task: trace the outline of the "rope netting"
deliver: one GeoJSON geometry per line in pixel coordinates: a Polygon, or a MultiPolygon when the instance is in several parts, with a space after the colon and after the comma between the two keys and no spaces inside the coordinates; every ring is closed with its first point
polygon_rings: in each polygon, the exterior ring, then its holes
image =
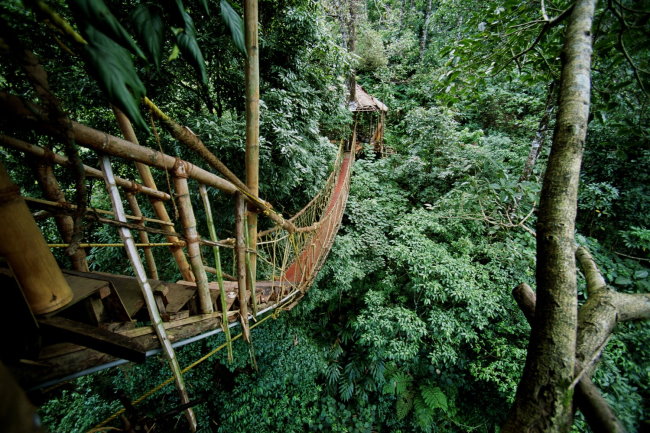
{"type": "Polygon", "coordinates": [[[259,234],[257,245],[258,267],[258,279],[266,279],[290,285],[296,290],[303,292],[307,290],[327,257],[340,223],[347,199],[350,177],[350,169],[353,156],[341,147],[330,176],[321,190],[308,204],[290,219],[297,229],[293,234],[277,226],[259,234]]]}

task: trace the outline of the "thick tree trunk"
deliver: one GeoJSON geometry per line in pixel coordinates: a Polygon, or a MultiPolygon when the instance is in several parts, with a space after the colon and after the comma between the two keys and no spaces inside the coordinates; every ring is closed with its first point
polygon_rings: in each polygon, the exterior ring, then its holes
{"type": "MultiPolygon", "coordinates": [[[[624,433],[625,431],[623,427],[608,404],[603,397],[596,386],[589,377],[583,376],[575,387],[574,404],[583,414],[588,424],[595,433],[624,433]]],[[[526,317],[528,322],[532,324],[535,314],[536,299],[533,290],[525,283],[516,287],[513,291],[513,296],[526,317]]]]}
{"type": "Polygon", "coordinates": [[[572,383],[574,374],[577,321],[577,298],[574,247],[574,232],[579,175],[588,119],[590,94],[591,29],[596,0],[578,0],[574,7],[567,30],[564,47],[559,107],[552,148],[542,190],[537,228],[537,259],[536,278],[538,290],[538,299],[525,368],[514,402],[502,432],[567,432],[572,422],[572,383]]]}

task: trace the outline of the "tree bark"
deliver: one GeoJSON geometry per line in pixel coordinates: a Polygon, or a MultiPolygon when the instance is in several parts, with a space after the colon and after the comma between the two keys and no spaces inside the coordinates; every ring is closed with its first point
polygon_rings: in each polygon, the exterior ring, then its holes
{"type": "MultiPolygon", "coordinates": [[[[574,404],[583,414],[588,424],[594,433],[624,433],[625,429],[617,418],[609,405],[603,397],[596,386],[589,377],[585,376],[580,379],[575,389],[574,404]]],[[[533,291],[527,284],[523,283],[516,287],[513,291],[513,296],[530,324],[532,324],[535,314],[536,297],[533,291]]]]}
{"type": "Polygon", "coordinates": [[[587,127],[590,98],[591,28],[596,0],[579,0],[574,7],[568,26],[564,45],[559,107],[551,152],[542,190],[537,228],[537,256],[536,279],[538,290],[538,298],[525,367],[512,408],[501,432],[568,432],[572,421],[572,382],[574,374],[577,321],[577,297],[574,250],[574,232],[579,174],[587,127]]]}

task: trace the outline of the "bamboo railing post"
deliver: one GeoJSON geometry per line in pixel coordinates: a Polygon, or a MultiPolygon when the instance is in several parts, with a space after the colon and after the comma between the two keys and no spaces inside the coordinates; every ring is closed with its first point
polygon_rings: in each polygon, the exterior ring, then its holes
{"type": "MultiPolygon", "coordinates": [[[[222,315],[222,326],[226,340],[228,352],[228,360],[231,364],[234,359],[230,332],[228,324],[227,305],[226,293],[223,282],[223,274],[221,264],[220,252],[218,246],[213,246],[212,248],[215,262],[215,271],[219,288],[219,293],[222,315]]],[[[205,209],[208,229],[212,242],[218,242],[218,239],[213,219],[211,206],[206,186],[200,183],[199,190],[205,209]]]]}
{"type": "MultiPolygon", "coordinates": [[[[157,268],[151,247],[143,247],[144,254],[150,278],[159,280],[157,268]]],[[[131,192],[127,192],[126,195],[133,215],[137,217],[142,217],[143,215],[139,206],[136,195],[131,192]]],[[[141,244],[150,244],[148,233],[142,229],[138,233],[141,244]]],[[[144,228],[144,221],[141,221],[141,224],[144,228]]]]}
{"type": "MultiPolygon", "coordinates": [[[[260,96],[259,85],[259,55],[258,32],[258,0],[244,0],[245,41],[247,56],[245,63],[246,123],[246,152],[245,156],[246,168],[246,184],[253,196],[259,196],[259,100],[260,96]]],[[[247,249],[253,253],[247,253],[247,267],[249,271],[249,284],[253,301],[253,311],[256,316],[257,306],[255,300],[255,295],[257,260],[257,223],[258,219],[256,206],[249,204],[247,215],[247,249]]]]}
{"type": "Polygon", "coordinates": [[[200,249],[200,237],[197,230],[197,226],[191,201],[187,178],[187,174],[184,163],[180,159],[174,173],[174,184],[178,201],[178,206],[180,217],[185,234],[188,254],[196,282],[198,291],[201,312],[205,314],[211,313],[214,311],[208,286],[207,275],[202,260],[200,249]]]}
{"type": "Polygon", "coordinates": [[[69,303],[73,299],[73,294],[26,204],[19,193],[19,189],[11,180],[3,164],[0,162],[0,240],[0,255],[6,259],[22,289],[31,309],[34,314],[42,314],[53,311],[69,303]]]}
{"type": "MultiPolygon", "coordinates": [[[[256,264],[255,259],[255,254],[251,259],[251,249],[250,234],[247,220],[245,220],[245,231],[244,229],[246,244],[245,262],[246,266],[247,287],[250,294],[253,314],[253,317],[256,318],[258,313],[257,297],[256,292],[256,281],[254,265],[256,264]]],[[[248,216],[250,216],[249,212],[248,216]]]]}
{"type": "MultiPolygon", "coordinates": [[[[189,404],[189,399],[175,352],[168,337],[161,318],[152,289],[143,267],[133,238],[129,229],[120,226],[118,231],[126,247],[126,251],[134,270],[138,283],[143,294],[149,315],[162,348],[167,358],[175,379],[175,384],[180,396],[182,404],[189,404]]],[[[110,161],[107,156],[103,156],[101,160],[102,168],[107,189],[112,202],[113,208],[117,219],[122,222],[126,222],[119,191],[116,185],[110,161]]],[[[196,432],[197,422],[193,410],[189,407],[185,412],[192,431],[196,432]]]]}
{"type": "MultiPolygon", "coordinates": [[[[33,169],[44,197],[49,200],[61,203],[66,203],[66,198],[54,174],[53,168],[51,164],[42,160],[37,160],[34,158],[29,158],[34,160],[33,165],[33,169]]],[[[63,242],[67,243],[71,243],[74,230],[74,221],[70,215],[59,214],[54,217],[56,225],[63,242]]],[[[88,266],[86,258],[86,253],[83,248],[77,247],[73,254],[68,256],[73,269],[77,271],[88,272],[88,266]]]]}
{"type": "MultiPolygon", "coordinates": [[[[177,264],[182,277],[185,281],[195,281],[189,265],[181,247],[173,246],[170,250],[177,264]]],[[[120,110],[113,106],[113,110],[121,131],[126,140],[135,144],[139,144],[130,121],[120,110]]],[[[156,185],[148,165],[138,162],[134,162],[144,185],[153,189],[157,189],[156,185]]],[[[172,222],[162,201],[151,198],[151,204],[158,218],[162,220],[172,222]]],[[[177,244],[178,238],[174,236],[175,232],[174,227],[167,227],[163,229],[168,232],[167,240],[172,243],[177,244]]]]}
{"type": "Polygon", "coordinates": [[[238,281],[240,312],[240,318],[243,334],[245,341],[250,342],[250,333],[248,319],[248,301],[246,268],[245,259],[246,252],[244,218],[245,220],[246,206],[242,193],[235,193],[235,223],[236,241],[235,245],[237,274],[238,281]]]}

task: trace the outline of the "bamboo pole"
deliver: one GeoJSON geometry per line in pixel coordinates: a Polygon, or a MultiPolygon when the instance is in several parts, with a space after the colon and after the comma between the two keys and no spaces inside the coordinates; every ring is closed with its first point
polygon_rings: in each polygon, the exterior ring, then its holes
{"type": "MultiPolygon", "coordinates": [[[[46,160],[50,160],[59,165],[71,168],[72,164],[67,157],[53,152],[48,149],[38,146],[4,135],[0,135],[0,143],[32,155],[46,160]]],[[[170,200],[170,195],[164,192],[149,188],[141,184],[117,176],[115,177],[117,185],[127,190],[140,192],[151,197],[161,200],[170,200]]],[[[84,165],[84,171],[87,176],[103,179],[103,175],[101,171],[89,166],[84,165]]]]}
{"type": "Polygon", "coordinates": [[[250,333],[248,319],[248,297],[247,292],[245,255],[246,253],[244,220],[246,211],[246,204],[242,194],[238,193],[235,196],[235,220],[236,246],[235,250],[236,254],[236,262],[238,282],[240,311],[240,319],[245,341],[250,342],[250,333]]]}
{"type": "MultiPolygon", "coordinates": [[[[119,229],[119,233],[126,247],[126,251],[134,270],[138,283],[143,294],[149,315],[158,338],[160,342],[174,376],[176,387],[180,395],[182,405],[190,402],[184,383],[180,367],[173,348],[168,337],[158,310],[151,286],[148,280],[133,239],[130,230],[123,227],[119,229]]],[[[111,199],[117,220],[125,223],[124,211],[119,191],[115,182],[111,165],[108,156],[103,156],[101,162],[105,178],[105,183],[111,199]]],[[[196,432],[197,422],[193,410],[189,407],[185,412],[192,431],[196,432]]]]}
{"type": "MultiPolygon", "coordinates": [[[[167,170],[173,169],[177,158],[144,146],[139,145],[72,121],[71,128],[77,144],[109,155],[143,163],[155,167],[167,170]]],[[[0,91],[0,114],[28,121],[36,128],[51,136],[55,136],[56,132],[50,125],[42,123],[39,119],[44,110],[40,106],[26,102],[16,96],[0,91]]],[[[208,171],[193,165],[188,165],[188,172],[190,177],[202,183],[222,190],[233,195],[238,189],[232,183],[208,171]]]]}
{"type": "MultiPolygon", "coordinates": [[[[215,263],[215,271],[220,294],[220,299],[222,315],[222,328],[224,332],[228,350],[228,359],[229,363],[232,363],[234,359],[233,355],[232,342],[228,324],[227,311],[227,303],[226,294],[223,282],[223,274],[221,264],[220,253],[218,245],[212,247],[215,263]]],[[[205,185],[201,184],[199,186],[199,191],[205,209],[208,229],[212,242],[218,242],[216,231],[212,214],[211,206],[205,185]]]]}
{"type": "MultiPolygon", "coordinates": [[[[45,205],[51,207],[64,209],[70,211],[74,211],[77,207],[76,205],[65,202],[52,201],[29,197],[24,198],[27,202],[45,205]]],[[[173,227],[173,223],[166,221],[140,216],[125,214],[125,219],[140,222],[148,222],[155,223],[160,225],[173,227]]],[[[87,207],[86,213],[91,213],[115,216],[114,212],[102,209],[91,207],[87,207]]]]}
{"type": "MultiPolygon", "coordinates": [[[[56,202],[67,203],[65,196],[55,176],[51,165],[42,160],[33,160],[33,170],[44,196],[48,199],[56,202]]],[[[56,225],[60,235],[64,242],[70,243],[72,241],[74,229],[74,221],[70,215],[59,214],[54,217],[56,225]]],[[[84,249],[80,247],[76,247],[74,252],[68,255],[73,269],[77,271],[88,272],[89,270],[86,258],[86,253],[84,249]]]]}
{"type": "MultiPolygon", "coordinates": [[[[139,145],[137,137],[130,121],[120,110],[113,106],[113,110],[120,129],[125,139],[135,145],[139,145]]],[[[191,271],[186,258],[181,248],[175,247],[169,247],[172,254],[181,274],[182,278],[187,281],[196,281],[191,271]]],[[[141,162],[136,161],[135,164],[143,183],[148,187],[153,189],[157,189],[157,187],[149,166],[141,162]]],[[[152,199],[151,202],[154,211],[159,219],[167,221],[171,221],[164,203],[159,200],[152,199]]],[[[167,230],[167,240],[172,243],[178,242],[178,238],[174,236],[175,232],[173,227],[167,230]]]]}
{"type": "MultiPolygon", "coordinates": [[[[217,158],[198,137],[187,128],[180,125],[160,110],[152,101],[145,97],[143,102],[150,109],[152,114],[161,121],[162,125],[169,131],[174,138],[188,147],[205,160],[211,166],[220,172],[228,181],[221,179],[234,189],[244,195],[246,201],[252,203],[270,219],[281,226],[288,231],[292,232],[296,229],[292,222],[285,219],[281,214],[274,211],[270,203],[251,193],[248,187],[217,158]]],[[[199,182],[210,185],[210,182],[205,182],[195,177],[199,182]]],[[[3,95],[0,91],[0,103],[3,102],[3,95]]],[[[219,188],[225,191],[225,188],[219,188]]]]}
{"type": "MultiPolygon", "coordinates": [[[[246,275],[247,287],[250,294],[253,313],[253,316],[256,320],[258,312],[258,307],[256,293],[256,279],[254,275],[255,270],[254,270],[253,266],[256,262],[251,259],[252,250],[250,240],[249,233],[249,229],[246,219],[245,221],[245,228],[246,246],[245,261],[247,274],[246,275]]],[[[253,259],[256,257],[254,255],[253,259]]]]}
{"type": "MultiPolygon", "coordinates": [[[[150,278],[158,280],[159,278],[156,264],[151,247],[147,245],[150,244],[148,233],[144,230],[140,230],[138,233],[141,243],[145,245],[143,248],[145,259],[149,273],[150,278]]],[[[137,217],[143,218],[143,215],[139,206],[136,195],[128,191],[126,194],[132,213],[137,217]]],[[[140,225],[144,226],[144,220],[141,220],[140,225]]]]}
{"type": "MultiPolygon", "coordinates": [[[[85,248],[108,247],[125,247],[125,243],[80,243],[78,247],[85,248]]],[[[135,243],[135,246],[139,248],[148,248],[155,247],[172,246],[173,244],[165,242],[166,243],[135,243]]],[[[66,248],[71,245],[67,243],[52,243],[46,245],[50,248],[66,248]]],[[[156,277],[151,279],[157,279],[156,277]]]]}
{"type": "Polygon", "coordinates": [[[186,241],[188,254],[197,286],[201,312],[205,314],[214,312],[209,290],[207,278],[202,259],[200,249],[200,237],[196,228],[197,224],[192,205],[184,163],[179,163],[174,174],[174,182],[180,217],[184,230],[186,241]]]}
{"type": "Polygon", "coordinates": [[[3,164],[0,162],[0,240],[0,256],[5,257],[22,289],[33,313],[42,314],[53,311],[69,303],[73,299],[73,294],[43,237],[24,200],[20,197],[19,189],[11,180],[3,164]]]}
{"type": "MultiPolygon", "coordinates": [[[[246,151],[245,156],[246,184],[253,196],[259,196],[259,100],[260,96],[259,85],[259,55],[258,32],[258,0],[244,0],[245,42],[247,54],[245,65],[246,123],[246,151]]],[[[254,254],[246,253],[246,260],[248,272],[249,285],[253,302],[253,314],[257,315],[257,306],[255,292],[257,261],[257,208],[251,204],[248,208],[247,217],[247,247],[252,250],[254,254]]]]}

